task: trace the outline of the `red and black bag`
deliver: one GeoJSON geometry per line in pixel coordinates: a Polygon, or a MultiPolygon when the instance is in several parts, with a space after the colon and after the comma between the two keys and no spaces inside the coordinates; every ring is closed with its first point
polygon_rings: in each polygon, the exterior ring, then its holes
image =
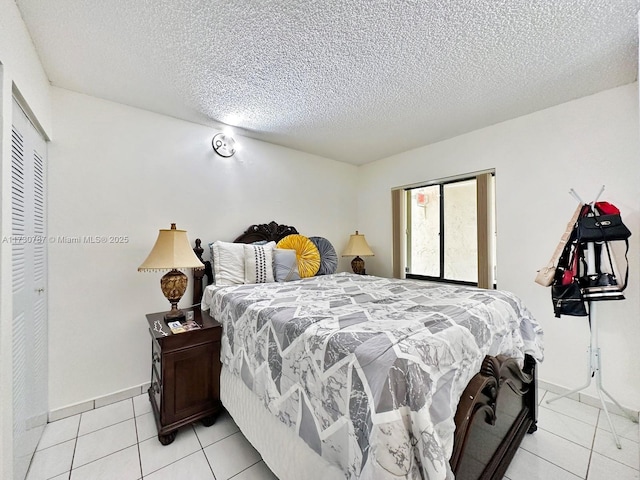
{"type": "Polygon", "coordinates": [[[561,315],[578,316],[586,316],[588,315],[578,278],[579,273],[580,244],[575,241],[575,233],[572,233],[572,237],[566,245],[560,258],[557,270],[556,279],[551,289],[552,300],[555,316],[559,318],[561,315]]]}
{"type": "Polygon", "coordinates": [[[578,218],[576,240],[583,244],[593,242],[596,249],[596,275],[586,275],[582,282],[586,297],[590,300],[625,299],[621,292],[625,289],[628,282],[629,267],[627,258],[629,247],[628,239],[632,234],[622,221],[619,208],[608,202],[596,202],[593,208],[586,204],[588,210],[578,218]],[[614,272],[611,249],[608,244],[612,241],[624,241],[626,246],[625,255],[626,266],[623,285],[619,285],[614,272]],[[611,273],[602,273],[600,268],[601,251],[604,244],[611,268],[611,273]]]}

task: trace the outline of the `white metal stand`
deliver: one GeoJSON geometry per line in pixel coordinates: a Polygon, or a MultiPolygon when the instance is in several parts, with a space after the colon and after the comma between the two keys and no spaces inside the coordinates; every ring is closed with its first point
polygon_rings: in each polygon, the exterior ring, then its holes
{"type": "MultiPolygon", "coordinates": [[[[588,377],[586,383],[582,386],[545,402],[549,404],[559,399],[581,391],[590,386],[592,379],[595,379],[595,387],[613,435],[617,448],[621,450],[621,445],[616,431],[610,417],[608,409],[603,396],[603,393],[627,416],[634,422],[637,423],[638,419],[629,414],[602,386],[601,359],[600,349],[598,345],[598,329],[595,302],[589,301],[588,307],[590,326],[590,345],[588,351],[588,377]]],[[[595,266],[594,243],[589,243],[587,252],[588,274],[595,274],[595,266]]]]}
{"type": "MultiPolygon", "coordinates": [[[[588,349],[588,375],[586,383],[582,386],[552,399],[546,400],[547,405],[557,400],[579,392],[589,387],[595,377],[595,387],[613,435],[617,448],[621,450],[621,446],[618,436],[611,419],[608,409],[603,396],[603,393],[628,417],[635,423],[638,423],[638,419],[629,414],[602,386],[601,359],[600,349],[598,345],[598,329],[595,302],[588,301],[588,310],[590,326],[590,345],[588,349]]],[[[590,275],[596,274],[595,257],[595,247],[594,243],[588,243],[586,259],[587,261],[587,274],[590,275]]],[[[575,198],[584,206],[584,202],[572,187],[569,192],[575,198]]],[[[605,189],[604,184],[592,204],[596,202],[605,189]]]]}

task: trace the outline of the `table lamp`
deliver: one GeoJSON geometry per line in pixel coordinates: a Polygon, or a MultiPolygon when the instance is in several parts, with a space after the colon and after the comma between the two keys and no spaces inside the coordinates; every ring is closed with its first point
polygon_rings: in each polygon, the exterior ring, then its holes
{"type": "Polygon", "coordinates": [[[165,321],[178,321],[184,318],[184,313],[177,308],[178,302],[185,293],[188,281],[187,276],[177,269],[185,269],[190,268],[197,269],[204,268],[203,264],[197,257],[191,247],[185,230],[176,230],[176,223],[171,223],[171,229],[161,229],[159,233],[155,244],[145,261],[138,267],[138,271],[164,271],[169,270],[161,279],[160,283],[163,294],[171,304],[171,309],[165,316],[165,321]]]}
{"type": "Polygon", "coordinates": [[[365,274],[365,261],[359,256],[373,256],[374,254],[370,248],[363,234],[359,234],[357,230],[354,234],[350,235],[349,241],[345,249],[342,254],[342,256],[355,256],[351,263],[352,268],[354,273],[359,274],[365,274]]]}

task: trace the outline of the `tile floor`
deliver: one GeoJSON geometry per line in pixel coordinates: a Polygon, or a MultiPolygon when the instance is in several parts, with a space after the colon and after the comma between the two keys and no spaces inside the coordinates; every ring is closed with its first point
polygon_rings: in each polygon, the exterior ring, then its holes
{"type": "MultiPolygon", "coordinates": [[[[199,424],[181,428],[175,441],[170,446],[161,446],[156,437],[156,427],[146,394],[47,424],[31,464],[27,479],[80,480],[166,480],[170,479],[261,480],[277,480],[226,413],[212,426],[207,428],[199,424]]],[[[567,479],[614,480],[639,479],[640,455],[638,425],[621,416],[612,416],[622,444],[621,451],[616,448],[604,413],[598,409],[570,399],[562,399],[549,405],[544,402],[545,396],[554,394],[540,391],[539,430],[535,434],[526,436],[505,476],[509,480],[567,479]]]]}

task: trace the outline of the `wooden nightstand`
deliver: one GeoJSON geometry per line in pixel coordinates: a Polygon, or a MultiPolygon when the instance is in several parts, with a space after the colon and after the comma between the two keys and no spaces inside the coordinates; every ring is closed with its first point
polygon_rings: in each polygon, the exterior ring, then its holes
{"type": "Polygon", "coordinates": [[[186,312],[193,311],[195,320],[202,328],[173,335],[164,320],[165,311],[146,315],[152,340],[152,355],[151,386],[148,391],[158,430],[158,440],[166,446],[175,439],[178,427],[200,420],[207,426],[212,425],[223,408],[220,402],[220,341],[223,327],[198,306],[182,310],[186,312]]]}

